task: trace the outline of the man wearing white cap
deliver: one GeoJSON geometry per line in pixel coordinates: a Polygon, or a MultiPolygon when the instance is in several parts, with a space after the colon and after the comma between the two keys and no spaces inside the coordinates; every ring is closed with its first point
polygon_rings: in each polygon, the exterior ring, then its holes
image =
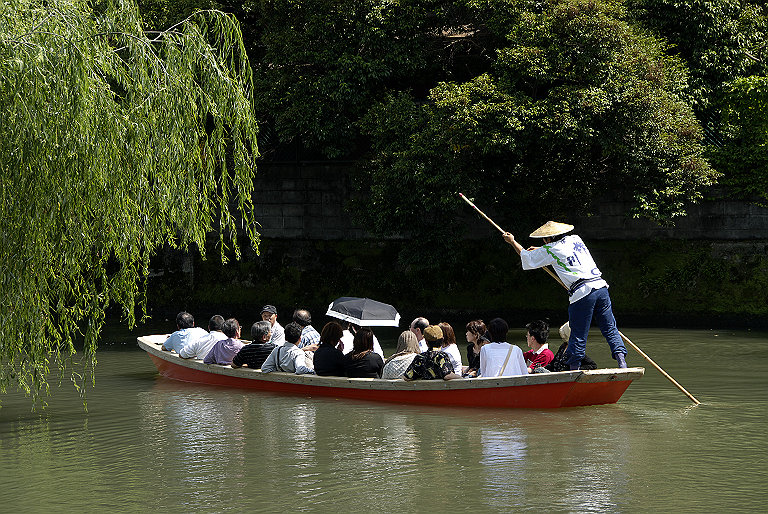
{"type": "Polygon", "coordinates": [[[572,225],[550,221],[529,235],[533,238],[541,238],[544,244],[540,247],[532,247],[526,250],[517,242],[512,234],[506,231],[503,236],[505,241],[513,246],[520,255],[523,269],[528,270],[552,265],[558,276],[569,290],[570,303],[568,311],[571,333],[568,343],[569,364],[571,370],[577,370],[584,355],[589,328],[594,317],[611,349],[613,358],[617,360],[619,368],[627,368],[625,357],[627,353],[616,325],[607,284],[604,280],[589,251],[580,237],[576,235],[564,235],[574,229],[572,225]]]}

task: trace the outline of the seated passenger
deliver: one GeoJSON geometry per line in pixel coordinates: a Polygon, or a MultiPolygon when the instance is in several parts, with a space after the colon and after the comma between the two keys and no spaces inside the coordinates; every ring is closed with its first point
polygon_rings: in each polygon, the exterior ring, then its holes
{"type": "Polygon", "coordinates": [[[281,346],[277,346],[270,354],[262,365],[261,369],[263,373],[279,371],[300,374],[314,374],[314,370],[308,364],[304,351],[298,348],[297,344],[300,340],[303,327],[295,322],[288,323],[284,329],[285,343],[281,346]]]}
{"type": "Polygon", "coordinates": [[[321,376],[345,376],[344,354],[338,347],[341,341],[343,330],[340,324],[336,322],[328,322],[321,331],[319,346],[315,352],[313,358],[315,373],[321,376]]]}
{"type": "Polygon", "coordinates": [[[239,322],[234,318],[230,318],[225,321],[222,328],[223,333],[228,337],[226,339],[216,342],[206,357],[203,362],[206,364],[230,365],[234,357],[244,345],[239,339],[241,328],[239,322]]]}
{"type": "Polygon", "coordinates": [[[190,313],[183,311],[177,314],[176,321],[177,330],[170,335],[162,345],[162,350],[179,352],[185,346],[191,342],[207,335],[204,329],[194,326],[194,318],[190,313]]]}
{"type": "Polygon", "coordinates": [[[483,345],[480,352],[480,369],[477,376],[488,377],[493,377],[523,375],[527,375],[528,373],[523,354],[519,347],[506,342],[508,329],[508,323],[499,317],[489,321],[488,328],[489,335],[492,342],[483,345]]]}
{"type": "Polygon", "coordinates": [[[262,306],[261,313],[260,313],[262,320],[270,322],[272,328],[271,332],[272,334],[270,342],[277,346],[281,346],[285,343],[284,333],[284,329],[281,324],[277,320],[277,311],[275,306],[271,305],[262,306]]]}
{"type": "Polygon", "coordinates": [[[424,341],[428,349],[414,358],[411,364],[404,374],[404,380],[425,380],[440,379],[449,380],[462,377],[454,372],[454,368],[449,356],[445,352],[439,351],[443,341],[443,335],[442,330],[439,326],[429,325],[423,330],[424,341]]]}
{"type": "Polygon", "coordinates": [[[253,324],[251,328],[251,333],[252,343],[244,345],[234,357],[231,364],[232,368],[238,368],[244,366],[255,369],[259,369],[271,352],[277,346],[271,342],[271,335],[272,326],[269,321],[258,321],[253,324]]]}
{"type": "MultiPolygon", "coordinates": [[[[347,323],[347,328],[344,330],[339,349],[346,355],[352,351],[353,347],[354,334],[362,327],[352,323],[347,323]]],[[[384,356],[383,351],[377,338],[374,332],[373,336],[374,348],[374,352],[380,355],[383,360],[384,356]]]]}
{"type": "Polygon", "coordinates": [[[463,372],[460,352],[456,343],[456,339],[454,331],[451,325],[445,322],[441,322],[438,326],[440,327],[443,333],[443,341],[440,350],[449,356],[453,367],[453,373],[461,376],[463,372]]]}
{"type": "Polygon", "coordinates": [[[416,335],[419,345],[420,349],[420,353],[426,352],[430,349],[425,339],[424,334],[424,330],[429,326],[429,322],[426,318],[422,317],[418,317],[413,320],[410,325],[410,330],[416,335]]]}
{"type": "Polygon", "coordinates": [[[303,329],[301,335],[300,340],[297,346],[305,351],[315,351],[318,347],[320,335],[317,331],[311,324],[311,315],[309,311],[304,309],[296,309],[293,314],[293,321],[300,325],[303,329]]]}
{"type": "Polygon", "coordinates": [[[387,379],[398,379],[403,378],[403,375],[414,359],[420,352],[417,338],[415,334],[409,330],[402,332],[399,336],[395,353],[386,360],[382,373],[382,378],[387,379]]]}
{"type": "Polygon", "coordinates": [[[462,376],[475,377],[480,367],[480,351],[483,344],[489,342],[486,336],[487,330],[483,320],[475,320],[469,322],[466,326],[466,339],[468,343],[467,349],[468,365],[462,376]]]}
{"type": "Polygon", "coordinates": [[[208,326],[208,334],[190,341],[179,350],[179,356],[183,358],[192,358],[202,360],[206,357],[216,342],[228,338],[221,330],[225,320],[221,315],[215,315],[210,318],[208,326]]]}
{"type": "MultiPolygon", "coordinates": [[[[559,348],[552,361],[545,368],[552,372],[570,371],[569,360],[569,356],[567,352],[567,347],[570,336],[570,324],[567,322],[559,328],[559,333],[563,342],[559,348]]],[[[579,369],[586,370],[590,370],[597,369],[597,364],[585,354],[585,355],[580,364],[579,369]]]]}
{"type": "Polygon", "coordinates": [[[345,356],[345,368],[346,376],[352,378],[381,378],[384,362],[381,356],[373,351],[373,332],[367,328],[360,328],[355,334],[353,342],[353,351],[345,356]]]}
{"type": "Polygon", "coordinates": [[[527,333],[526,338],[528,347],[532,349],[523,354],[529,373],[533,373],[537,367],[546,367],[554,358],[554,354],[548,348],[547,342],[549,333],[549,326],[547,322],[542,320],[536,320],[526,325],[527,333]]]}

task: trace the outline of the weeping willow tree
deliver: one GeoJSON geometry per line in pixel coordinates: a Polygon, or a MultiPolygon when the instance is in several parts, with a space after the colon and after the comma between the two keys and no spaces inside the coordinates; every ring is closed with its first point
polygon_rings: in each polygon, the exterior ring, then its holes
{"type": "Polygon", "coordinates": [[[70,380],[82,394],[94,380],[97,341],[108,306],[121,309],[130,327],[144,310],[144,289],[151,255],[161,246],[204,249],[207,233],[217,232],[222,259],[232,254],[239,257],[236,234],[242,228],[255,248],[258,244],[251,199],[257,128],[253,113],[251,72],[236,19],[217,11],[199,12],[163,32],[145,32],[136,6],[129,0],[4,0],[0,5],[0,302],[0,393],[16,387],[40,402],[50,393],[49,382],[70,380]],[[83,339],[84,353],[75,352],[75,343],[83,339]]]}

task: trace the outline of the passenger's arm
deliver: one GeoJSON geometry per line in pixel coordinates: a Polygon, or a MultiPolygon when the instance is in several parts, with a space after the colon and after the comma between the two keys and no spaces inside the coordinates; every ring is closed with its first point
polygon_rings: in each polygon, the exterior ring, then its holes
{"type": "Polygon", "coordinates": [[[477,372],[476,376],[480,377],[485,375],[487,373],[488,359],[488,352],[485,346],[482,346],[480,352],[480,359],[479,357],[480,366],[477,372]]]}
{"type": "Polygon", "coordinates": [[[305,364],[306,362],[303,350],[299,353],[297,353],[294,359],[295,374],[315,374],[314,369],[308,368],[305,364]]]}
{"type": "Polygon", "coordinates": [[[277,370],[275,363],[276,357],[276,352],[277,348],[275,348],[270,354],[262,365],[260,370],[265,373],[273,372],[277,370]]]}
{"type": "Polygon", "coordinates": [[[173,336],[173,334],[169,336],[168,337],[163,343],[161,347],[161,350],[166,351],[171,351],[171,349],[170,345],[166,346],[169,342],[173,336]]]}
{"type": "Polygon", "coordinates": [[[180,348],[178,353],[181,358],[187,359],[195,357],[196,351],[195,344],[189,344],[180,348]]]}

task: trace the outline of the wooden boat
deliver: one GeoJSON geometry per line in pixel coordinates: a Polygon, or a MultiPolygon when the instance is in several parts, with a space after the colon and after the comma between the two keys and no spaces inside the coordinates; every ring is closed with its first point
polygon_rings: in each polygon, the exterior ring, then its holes
{"type": "Polygon", "coordinates": [[[277,372],[265,373],[254,369],[204,364],[201,360],[182,359],[175,353],[161,350],[166,334],[138,337],[138,345],[149,354],[161,376],[181,381],[311,396],[320,396],[400,403],[474,407],[519,408],[556,408],[616,403],[632,381],[643,376],[645,368],[605,369],[536,374],[508,377],[412,381],[363,378],[330,377],[277,372]]]}

